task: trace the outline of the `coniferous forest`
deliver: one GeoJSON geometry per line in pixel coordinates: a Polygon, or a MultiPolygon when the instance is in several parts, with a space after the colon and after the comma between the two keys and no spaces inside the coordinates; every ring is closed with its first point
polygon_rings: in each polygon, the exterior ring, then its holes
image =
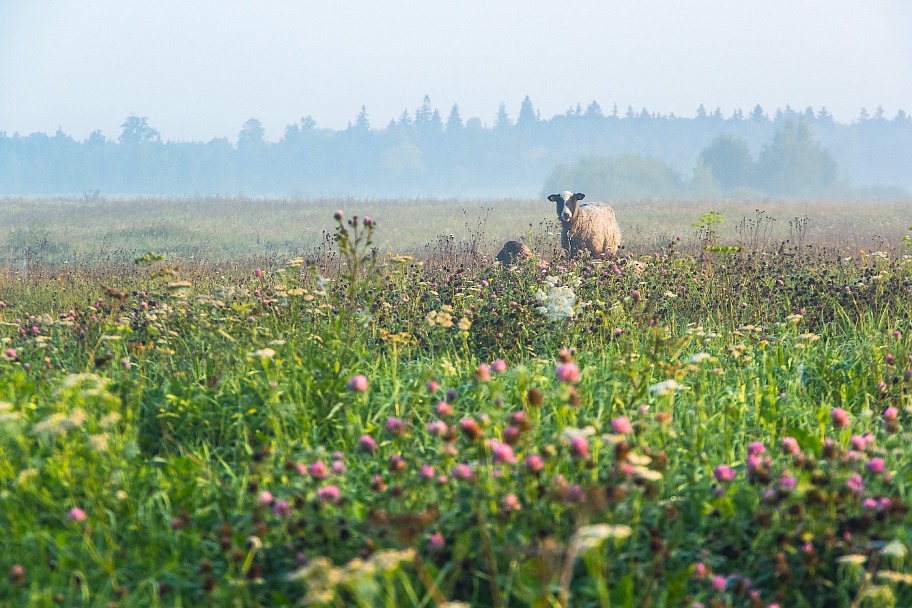
{"type": "Polygon", "coordinates": [[[526,96],[516,117],[510,115],[503,103],[490,118],[463,117],[457,104],[442,114],[426,95],[421,104],[383,126],[373,125],[366,107],[342,130],[321,128],[309,115],[286,127],[279,141],[267,141],[262,123],[254,117],[246,121],[235,136],[202,141],[165,141],[148,116],[127,116],[116,136],[96,131],[81,142],[64,132],[23,134],[0,131],[0,195],[189,195],[234,194],[293,197],[338,196],[532,196],[572,184],[610,198],[760,198],[808,198],[907,197],[912,189],[912,118],[902,110],[890,118],[879,108],[870,113],[865,109],[850,123],[837,122],[825,108],[737,110],[729,114],[700,106],[692,117],[656,114],[642,109],[577,105],[551,118],[543,118],[526,96]]]}

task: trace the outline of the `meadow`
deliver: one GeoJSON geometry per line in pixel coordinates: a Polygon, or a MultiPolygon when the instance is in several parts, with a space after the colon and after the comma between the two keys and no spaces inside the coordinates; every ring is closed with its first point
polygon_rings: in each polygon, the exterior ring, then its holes
{"type": "Polygon", "coordinates": [[[907,202],[844,205],[827,202],[618,202],[625,247],[611,261],[564,260],[550,202],[534,201],[156,199],[5,200],[0,210],[0,606],[520,606],[863,607],[912,605],[912,453],[912,206],[907,202]],[[499,243],[522,236],[536,256],[509,268],[493,262],[499,243]]]}

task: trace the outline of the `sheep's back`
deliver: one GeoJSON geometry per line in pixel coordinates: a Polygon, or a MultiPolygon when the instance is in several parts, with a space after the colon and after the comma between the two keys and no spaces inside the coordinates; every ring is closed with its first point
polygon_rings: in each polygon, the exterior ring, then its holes
{"type": "Polygon", "coordinates": [[[579,208],[580,224],[576,232],[583,241],[582,246],[590,251],[593,256],[600,257],[613,254],[619,246],[621,237],[620,230],[613,208],[607,203],[596,201],[581,204],[579,208]]]}
{"type": "Polygon", "coordinates": [[[606,215],[611,217],[615,217],[615,213],[612,207],[608,203],[597,201],[581,203],[579,207],[580,212],[586,213],[584,210],[588,209],[596,213],[606,215]]]}

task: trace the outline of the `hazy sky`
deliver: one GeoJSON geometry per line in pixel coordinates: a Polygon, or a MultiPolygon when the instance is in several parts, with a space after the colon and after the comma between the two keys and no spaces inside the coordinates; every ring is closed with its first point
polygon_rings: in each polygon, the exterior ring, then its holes
{"type": "Polygon", "coordinates": [[[514,119],[526,94],[547,119],[576,104],[597,100],[606,112],[614,105],[691,117],[700,103],[729,115],[736,107],[748,112],[759,102],[769,112],[788,104],[797,109],[825,106],[842,122],[854,120],[863,105],[870,111],[881,104],[890,118],[900,108],[912,113],[912,1],[906,0],[469,0],[452,1],[360,0],[319,1],[297,0],[0,0],[0,132],[64,131],[82,140],[96,127],[115,139],[126,115],[146,116],[167,140],[204,140],[224,136],[234,141],[245,119],[260,118],[271,141],[280,139],[284,126],[310,114],[320,127],[344,128],[365,104],[374,128],[381,128],[407,108],[413,112],[427,93],[444,118],[456,101],[464,119],[477,116],[490,125],[501,101],[514,119]]]}

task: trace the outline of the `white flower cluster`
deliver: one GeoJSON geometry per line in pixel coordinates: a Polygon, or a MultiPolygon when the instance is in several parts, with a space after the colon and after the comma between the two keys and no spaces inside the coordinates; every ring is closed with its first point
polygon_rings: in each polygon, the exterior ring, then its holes
{"type": "Polygon", "coordinates": [[[572,286],[560,285],[559,277],[549,276],[545,280],[548,290],[540,289],[536,292],[535,297],[542,305],[537,308],[538,312],[553,321],[559,321],[575,316],[574,306],[576,302],[576,295],[572,286]]]}

